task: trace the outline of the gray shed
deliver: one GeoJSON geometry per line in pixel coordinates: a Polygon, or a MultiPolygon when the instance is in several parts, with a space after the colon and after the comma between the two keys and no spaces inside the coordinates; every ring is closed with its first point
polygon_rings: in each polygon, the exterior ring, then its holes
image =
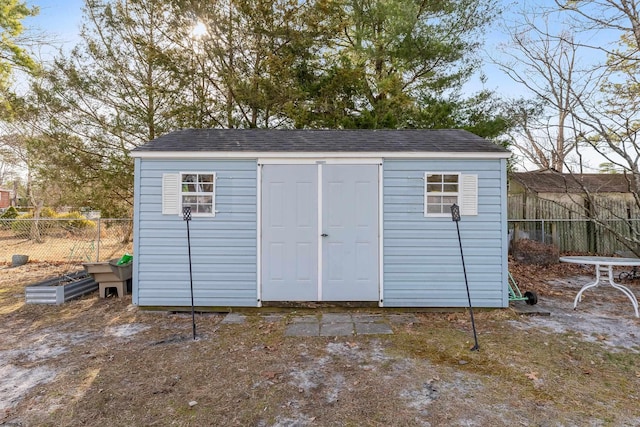
{"type": "Polygon", "coordinates": [[[142,306],[187,306],[191,305],[185,221],[182,217],[182,207],[190,206],[194,215],[190,225],[195,306],[260,306],[265,302],[304,301],[342,301],[375,302],[384,307],[458,307],[468,305],[455,224],[451,221],[450,207],[454,202],[462,207],[460,227],[472,301],[477,307],[507,307],[507,265],[506,161],[511,153],[494,143],[462,130],[260,130],[186,129],[165,135],[131,151],[135,161],[133,303],[142,306]]]}

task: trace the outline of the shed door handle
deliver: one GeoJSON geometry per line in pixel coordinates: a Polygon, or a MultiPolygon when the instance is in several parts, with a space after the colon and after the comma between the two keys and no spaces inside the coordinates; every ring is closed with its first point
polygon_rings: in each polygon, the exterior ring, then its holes
{"type": "Polygon", "coordinates": [[[328,237],[328,234],[324,233],[320,235],[322,236],[320,237],[328,237]]]}

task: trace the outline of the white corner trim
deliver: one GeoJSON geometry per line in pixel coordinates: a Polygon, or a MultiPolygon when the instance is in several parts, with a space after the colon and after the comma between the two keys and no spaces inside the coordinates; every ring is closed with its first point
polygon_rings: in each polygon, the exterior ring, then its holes
{"type": "Polygon", "coordinates": [[[322,183],[323,175],[323,164],[318,162],[317,167],[317,209],[318,209],[317,216],[317,228],[318,238],[317,252],[318,250],[317,259],[317,278],[318,282],[317,287],[317,300],[322,302],[323,280],[322,270],[323,268],[323,238],[320,234],[324,233],[323,228],[322,210],[323,208],[323,187],[322,183]]]}
{"type": "Polygon", "coordinates": [[[384,292],[384,275],[383,277],[384,269],[384,250],[383,246],[384,242],[383,229],[383,209],[384,205],[383,200],[383,166],[381,161],[378,167],[378,212],[379,228],[378,243],[379,253],[378,255],[379,259],[378,263],[379,271],[378,273],[379,277],[379,294],[378,303],[379,307],[384,307],[384,302],[383,298],[384,292]]]}
{"type": "Polygon", "coordinates": [[[257,232],[257,238],[256,242],[257,250],[256,258],[257,278],[257,296],[256,307],[262,307],[262,165],[257,165],[256,199],[256,200],[257,220],[256,228],[257,232]]]}

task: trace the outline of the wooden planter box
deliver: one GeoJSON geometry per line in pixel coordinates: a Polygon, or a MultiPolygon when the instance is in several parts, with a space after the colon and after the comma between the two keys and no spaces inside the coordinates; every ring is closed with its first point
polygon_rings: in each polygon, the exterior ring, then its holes
{"type": "Polygon", "coordinates": [[[81,271],[69,275],[52,279],[27,286],[25,290],[26,304],[59,304],[86,294],[98,290],[98,285],[92,277],[87,277],[85,272],[81,271]]]}

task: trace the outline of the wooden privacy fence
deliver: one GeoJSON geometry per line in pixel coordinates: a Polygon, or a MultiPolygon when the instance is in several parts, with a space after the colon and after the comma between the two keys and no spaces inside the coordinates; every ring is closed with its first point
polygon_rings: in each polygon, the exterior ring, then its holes
{"type": "Polygon", "coordinates": [[[640,211],[635,204],[621,198],[602,196],[593,196],[591,206],[584,198],[573,196],[571,200],[555,201],[517,194],[508,196],[509,236],[511,240],[525,238],[556,245],[561,252],[578,252],[608,255],[630,250],[633,244],[624,242],[625,238],[638,241],[640,234],[640,211]]]}
{"type": "Polygon", "coordinates": [[[620,251],[629,251],[630,247],[626,245],[617,238],[616,233],[629,236],[640,231],[640,220],[608,220],[602,221],[604,225],[599,224],[592,220],[548,219],[550,220],[508,220],[509,241],[521,239],[529,239],[557,246],[561,252],[571,252],[590,253],[602,255],[610,255],[620,251]]]}

